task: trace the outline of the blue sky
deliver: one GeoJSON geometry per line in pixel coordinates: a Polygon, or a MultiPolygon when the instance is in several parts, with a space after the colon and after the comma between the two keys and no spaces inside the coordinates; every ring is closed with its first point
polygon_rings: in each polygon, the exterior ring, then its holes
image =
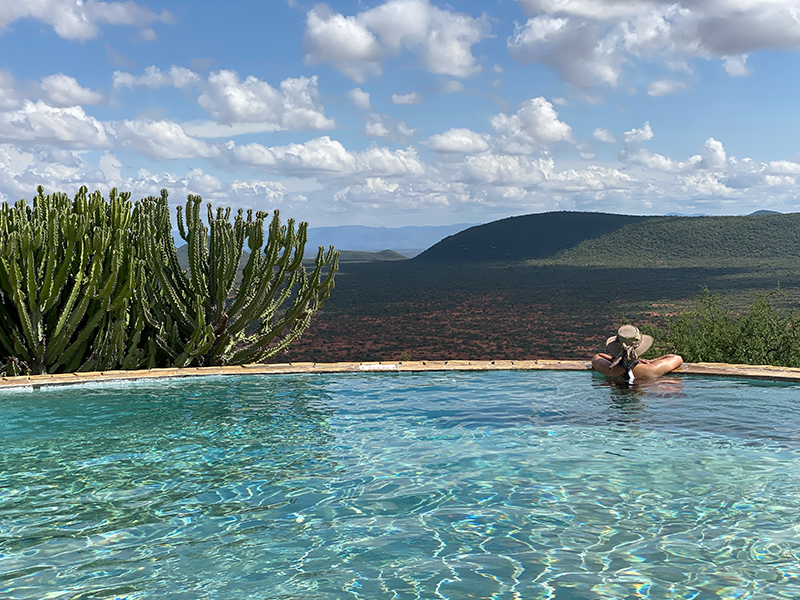
{"type": "Polygon", "coordinates": [[[760,209],[797,212],[800,195],[800,113],[796,106],[800,83],[800,3],[796,0],[453,0],[387,0],[316,3],[293,0],[258,2],[113,2],[34,0],[0,3],[0,198],[10,201],[33,196],[37,185],[73,194],[81,184],[105,192],[114,186],[139,198],[167,188],[176,204],[193,192],[215,203],[270,210],[323,226],[351,224],[393,226],[484,222],[508,216],[556,209],[646,214],[744,214],[760,209]]]}

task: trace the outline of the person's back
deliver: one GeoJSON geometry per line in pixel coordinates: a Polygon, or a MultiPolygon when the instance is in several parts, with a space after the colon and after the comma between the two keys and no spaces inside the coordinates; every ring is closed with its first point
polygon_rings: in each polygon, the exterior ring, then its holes
{"type": "Polygon", "coordinates": [[[608,377],[627,377],[629,381],[633,382],[635,378],[652,379],[673,371],[682,365],[683,361],[681,356],[674,354],[669,354],[650,360],[641,358],[653,344],[652,336],[641,334],[634,325],[622,325],[615,336],[609,337],[606,341],[606,352],[596,354],[592,360],[592,369],[608,377]]]}

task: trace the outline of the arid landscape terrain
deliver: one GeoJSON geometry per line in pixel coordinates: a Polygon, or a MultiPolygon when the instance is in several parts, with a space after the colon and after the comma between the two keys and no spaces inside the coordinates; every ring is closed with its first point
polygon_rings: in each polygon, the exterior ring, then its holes
{"type": "Polygon", "coordinates": [[[304,336],[273,362],[300,361],[400,360],[586,358],[601,348],[606,337],[624,321],[663,326],[676,313],[691,307],[703,288],[723,296],[735,306],[749,306],[756,294],[779,287],[786,293],[779,300],[792,309],[800,296],[800,276],[797,270],[797,215],[685,219],[648,218],[570,213],[546,213],[494,222],[449,237],[415,259],[398,261],[343,263],[337,276],[335,290],[304,336]]]}
{"type": "Polygon", "coordinates": [[[511,304],[500,293],[471,295],[451,302],[431,301],[408,306],[404,313],[380,316],[324,312],[316,316],[309,330],[283,358],[293,361],[325,362],[371,360],[530,359],[554,357],[583,358],[590,355],[599,341],[596,332],[604,330],[604,318],[588,319],[579,325],[563,313],[546,304],[527,303],[511,304]]]}

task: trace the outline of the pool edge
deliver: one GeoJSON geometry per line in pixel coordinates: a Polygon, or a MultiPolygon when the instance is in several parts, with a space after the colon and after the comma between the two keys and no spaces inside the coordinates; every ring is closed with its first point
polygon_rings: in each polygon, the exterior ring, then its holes
{"type": "MultiPolygon", "coordinates": [[[[92,382],[125,381],[205,376],[261,374],[377,372],[473,371],[518,370],[554,370],[585,371],[590,369],[590,363],[585,360],[499,360],[490,361],[450,360],[446,361],[397,361],[363,362],[255,364],[236,366],[182,368],[168,368],[128,371],[112,371],[7,377],[0,378],[0,389],[19,388],[35,388],[81,384],[92,382]]],[[[769,366],[737,365],[721,363],[687,363],[674,372],[680,374],[742,377],[747,378],[800,382],[800,369],[769,366]]]]}

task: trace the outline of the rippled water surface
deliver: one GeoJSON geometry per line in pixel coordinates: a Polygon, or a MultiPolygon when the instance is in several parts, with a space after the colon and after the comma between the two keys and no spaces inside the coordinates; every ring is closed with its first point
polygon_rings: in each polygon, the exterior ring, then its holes
{"type": "Polygon", "coordinates": [[[231,599],[537,599],[642,598],[800,598],[800,386],[723,379],[676,377],[634,389],[616,387],[588,373],[497,372],[481,373],[315,375],[203,379],[0,393],[0,598],[231,599]]]}

